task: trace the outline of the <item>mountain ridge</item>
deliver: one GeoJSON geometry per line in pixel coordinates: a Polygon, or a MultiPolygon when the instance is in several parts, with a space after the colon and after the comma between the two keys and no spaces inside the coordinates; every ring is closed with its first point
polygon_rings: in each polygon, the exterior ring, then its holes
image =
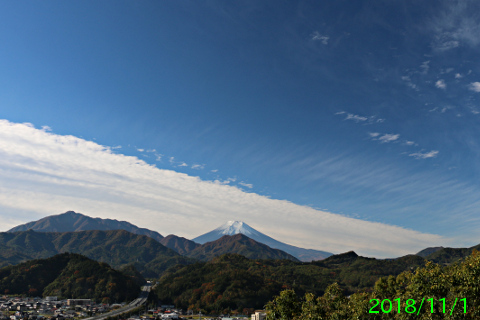
{"type": "Polygon", "coordinates": [[[41,219],[23,224],[15,227],[7,231],[8,232],[26,231],[31,229],[38,232],[70,232],[94,230],[100,230],[104,231],[111,230],[125,230],[135,234],[144,235],[148,236],[159,242],[164,238],[160,233],[144,228],[140,228],[126,221],[121,221],[114,219],[93,218],[74,211],[68,211],[61,214],[48,216],[41,219]]]}

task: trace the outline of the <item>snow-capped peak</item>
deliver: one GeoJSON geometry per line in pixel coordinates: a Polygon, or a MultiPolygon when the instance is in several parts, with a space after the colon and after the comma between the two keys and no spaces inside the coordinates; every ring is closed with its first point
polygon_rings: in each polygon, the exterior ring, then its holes
{"type": "Polygon", "coordinates": [[[279,249],[291,254],[303,261],[307,261],[323,259],[333,254],[330,253],[316,250],[299,248],[283,243],[268,236],[258,231],[241,221],[228,221],[228,222],[217,228],[193,239],[192,240],[197,243],[202,244],[213,241],[215,241],[226,235],[232,236],[236,234],[243,234],[256,241],[275,249],[279,249]]]}
{"type": "Polygon", "coordinates": [[[228,222],[221,226],[214,231],[216,231],[224,235],[228,235],[243,234],[248,235],[252,234],[255,230],[242,221],[228,221],[228,222]]]}

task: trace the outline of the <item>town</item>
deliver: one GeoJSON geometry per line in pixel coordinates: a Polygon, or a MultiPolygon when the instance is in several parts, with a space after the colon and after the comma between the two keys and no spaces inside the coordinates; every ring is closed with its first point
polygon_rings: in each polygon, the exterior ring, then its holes
{"type": "MultiPolygon", "coordinates": [[[[108,313],[125,307],[126,303],[115,303],[111,304],[103,303],[97,303],[91,299],[69,299],[59,300],[57,296],[48,296],[44,298],[36,297],[8,296],[4,296],[0,298],[0,320],[52,320],[75,319],[95,317],[97,320],[99,315],[105,314],[105,318],[108,319],[108,313]]],[[[210,317],[200,314],[194,315],[191,310],[185,311],[181,309],[176,309],[170,305],[162,305],[157,307],[148,309],[146,307],[142,310],[130,315],[127,319],[132,320],[148,319],[152,320],[169,319],[194,319],[215,320],[219,319],[224,320],[248,319],[255,320],[262,320],[267,316],[263,310],[257,311],[248,318],[242,317],[230,317],[222,315],[218,317],[210,317]]],[[[121,314],[110,318],[115,319],[123,319],[121,314]]]]}

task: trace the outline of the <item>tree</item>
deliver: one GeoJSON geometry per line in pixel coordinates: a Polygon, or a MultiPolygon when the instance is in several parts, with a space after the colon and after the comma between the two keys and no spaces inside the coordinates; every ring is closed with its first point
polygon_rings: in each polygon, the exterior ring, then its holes
{"type": "Polygon", "coordinates": [[[268,302],[265,308],[267,312],[267,320],[292,320],[301,314],[301,306],[298,300],[298,298],[293,289],[288,289],[281,292],[280,291],[280,295],[275,297],[272,301],[268,302]]]}

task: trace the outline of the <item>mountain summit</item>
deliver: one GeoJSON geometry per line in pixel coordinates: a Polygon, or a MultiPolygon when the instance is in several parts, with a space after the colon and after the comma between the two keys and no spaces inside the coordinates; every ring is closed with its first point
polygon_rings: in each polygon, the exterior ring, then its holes
{"type": "MultiPolygon", "coordinates": [[[[238,234],[243,234],[255,240],[255,237],[266,237],[265,235],[259,232],[251,227],[247,224],[241,221],[229,221],[218,228],[191,240],[197,243],[203,244],[207,242],[215,241],[225,235],[230,235],[230,236],[238,234]]],[[[263,243],[265,242],[259,241],[263,243]]]]}
{"type": "Polygon", "coordinates": [[[6,232],[13,232],[26,231],[30,229],[39,232],[72,232],[92,230],[125,230],[135,234],[148,236],[160,242],[163,238],[163,236],[157,232],[143,228],[140,228],[126,221],[120,221],[113,219],[92,218],[83,214],[72,211],[67,211],[67,212],[57,215],[48,216],[39,220],[20,225],[9,230],[6,232]]]}
{"type": "Polygon", "coordinates": [[[300,260],[306,262],[314,260],[322,260],[332,255],[332,253],[317,250],[300,248],[283,243],[272,238],[254,229],[244,222],[240,221],[228,221],[228,222],[217,228],[191,240],[197,243],[203,244],[217,240],[226,235],[243,234],[256,241],[275,249],[279,249],[288,253],[300,260]]]}
{"type": "Polygon", "coordinates": [[[223,234],[226,235],[232,235],[241,233],[246,235],[258,232],[245,223],[241,221],[229,221],[217,229],[219,229],[223,230],[223,234]]]}

